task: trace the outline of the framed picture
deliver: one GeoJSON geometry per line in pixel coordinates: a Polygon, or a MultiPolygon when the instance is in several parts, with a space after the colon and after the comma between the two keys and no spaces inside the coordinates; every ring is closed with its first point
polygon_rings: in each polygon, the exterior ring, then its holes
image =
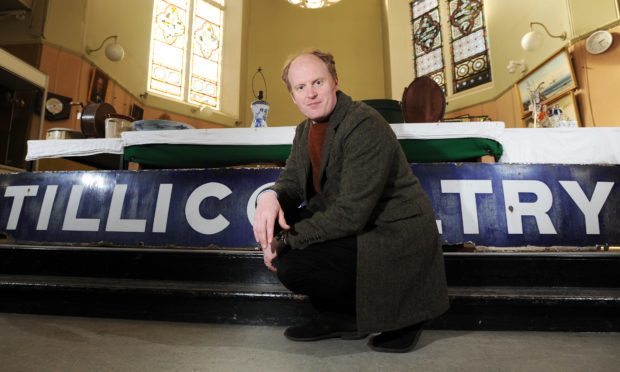
{"type": "Polygon", "coordinates": [[[552,111],[557,109],[556,114],[561,115],[563,120],[571,122],[576,121],[578,126],[582,126],[580,118],[580,115],[574,93],[573,91],[569,91],[563,95],[547,103],[548,109],[552,111]]]}
{"type": "Polygon", "coordinates": [[[520,104],[521,116],[524,117],[531,113],[531,96],[536,92],[538,95],[539,103],[545,103],[552,100],[577,87],[576,81],[570,57],[566,49],[562,49],[518,81],[515,85],[520,104]]]}
{"type": "Polygon", "coordinates": [[[99,103],[104,102],[107,94],[109,83],[109,79],[107,75],[95,68],[92,69],[91,77],[88,94],[88,101],[92,103],[99,103]]]}
{"type": "MultiPolygon", "coordinates": [[[[573,91],[568,91],[562,95],[549,101],[543,105],[546,111],[546,117],[543,126],[560,127],[569,126],[581,126],[580,116],[575,96],[573,91]]],[[[531,113],[523,118],[522,121],[524,128],[530,128],[535,124],[531,113]]]]}
{"type": "Polygon", "coordinates": [[[135,104],[133,104],[130,110],[130,114],[129,114],[135,121],[142,120],[143,118],[143,108],[135,104]]]}

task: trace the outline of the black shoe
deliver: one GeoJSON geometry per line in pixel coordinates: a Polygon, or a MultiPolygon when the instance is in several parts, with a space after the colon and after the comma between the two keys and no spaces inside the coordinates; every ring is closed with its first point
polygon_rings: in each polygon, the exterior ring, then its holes
{"type": "Polygon", "coordinates": [[[403,353],[408,352],[414,349],[418,341],[426,322],[422,322],[417,324],[396,330],[383,332],[378,335],[374,336],[369,340],[368,345],[372,350],[382,352],[403,353]]]}
{"type": "Polygon", "coordinates": [[[322,314],[315,319],[304,325],[288,327],[283,334],[289,339],[295,341],[314,341],[332,338],[339,338],[347,340],[355,340],[365,338],[368,334],[358,333],[356,322],[354,317],[341,314],[322,314]]]}

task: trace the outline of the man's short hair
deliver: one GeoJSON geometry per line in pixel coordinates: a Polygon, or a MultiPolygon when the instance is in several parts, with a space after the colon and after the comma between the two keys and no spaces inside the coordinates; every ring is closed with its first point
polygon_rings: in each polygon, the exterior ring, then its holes
{"type": "Polygon", "coordinates": [[[292,62],[299,57],[303,55],[313,55],[317,57],[322,60],[327,67],[330,74],[335,81],[337,80],[337,74],[335,66],[335,61],[333,55],[327,52],[323,52],[319,50],[314,50],[310,51],[303,52],[288,58],[282,72],[282,79],[285,83],[290,93],[291,90],[290,82],[288,78],[288,73],[292,62]]]}

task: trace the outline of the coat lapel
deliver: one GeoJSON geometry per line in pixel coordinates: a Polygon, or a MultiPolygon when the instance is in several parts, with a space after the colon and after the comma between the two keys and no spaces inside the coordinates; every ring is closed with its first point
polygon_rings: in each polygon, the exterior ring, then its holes
{"type": "Polygon", "coordinates": [[[311,172],[311,166],[309,153],[308,136],[311,121],[307,118],[304,129],[304,134],[302,135],[303,143],[299,150],[301,152],[300,157],[302,161],[303,181],[304,194],[308,199],[309,193],[308,187],[309,183],[309,179],[312,177],[311,172]]]}
{"type": "Polygon", "coordinates": [[[323,184],[323,180],[329,157],[332,150],[332,146],[337,128],[342,121],[344,117],[348,107],[352,101],[350,97],[338,91],[337,94],[337,103],[330,117],[324,140],[321,158],[321,163],[319,171],[319,187],[323,184]]]}

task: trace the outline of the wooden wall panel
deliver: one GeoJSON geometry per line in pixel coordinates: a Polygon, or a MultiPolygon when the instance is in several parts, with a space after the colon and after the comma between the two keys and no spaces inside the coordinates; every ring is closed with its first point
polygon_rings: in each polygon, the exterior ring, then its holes
{"type": "Polygon", "coordinates": [[[492,119],[504,122],[506,128],[510,128],[521,127],[521,123],[519,115],[519,111],[514,90],[510,89],[498,98],[495,102],[496,104],[497,116],[492,119]]]}
{"type": "Polygon", "coordinates": [[[585,39],[577,43],[572,47],[572,52],[577,79],[580,88],[577,92],[577,99],[581,112],[582,121],[585,126],[620,126],[620,105],[617,98],[620,90],[620,25],[609,30],[612,34],[614,39],[611,48],[604,53],[597,55],[588,54],[585,49],[585,39]]]}

